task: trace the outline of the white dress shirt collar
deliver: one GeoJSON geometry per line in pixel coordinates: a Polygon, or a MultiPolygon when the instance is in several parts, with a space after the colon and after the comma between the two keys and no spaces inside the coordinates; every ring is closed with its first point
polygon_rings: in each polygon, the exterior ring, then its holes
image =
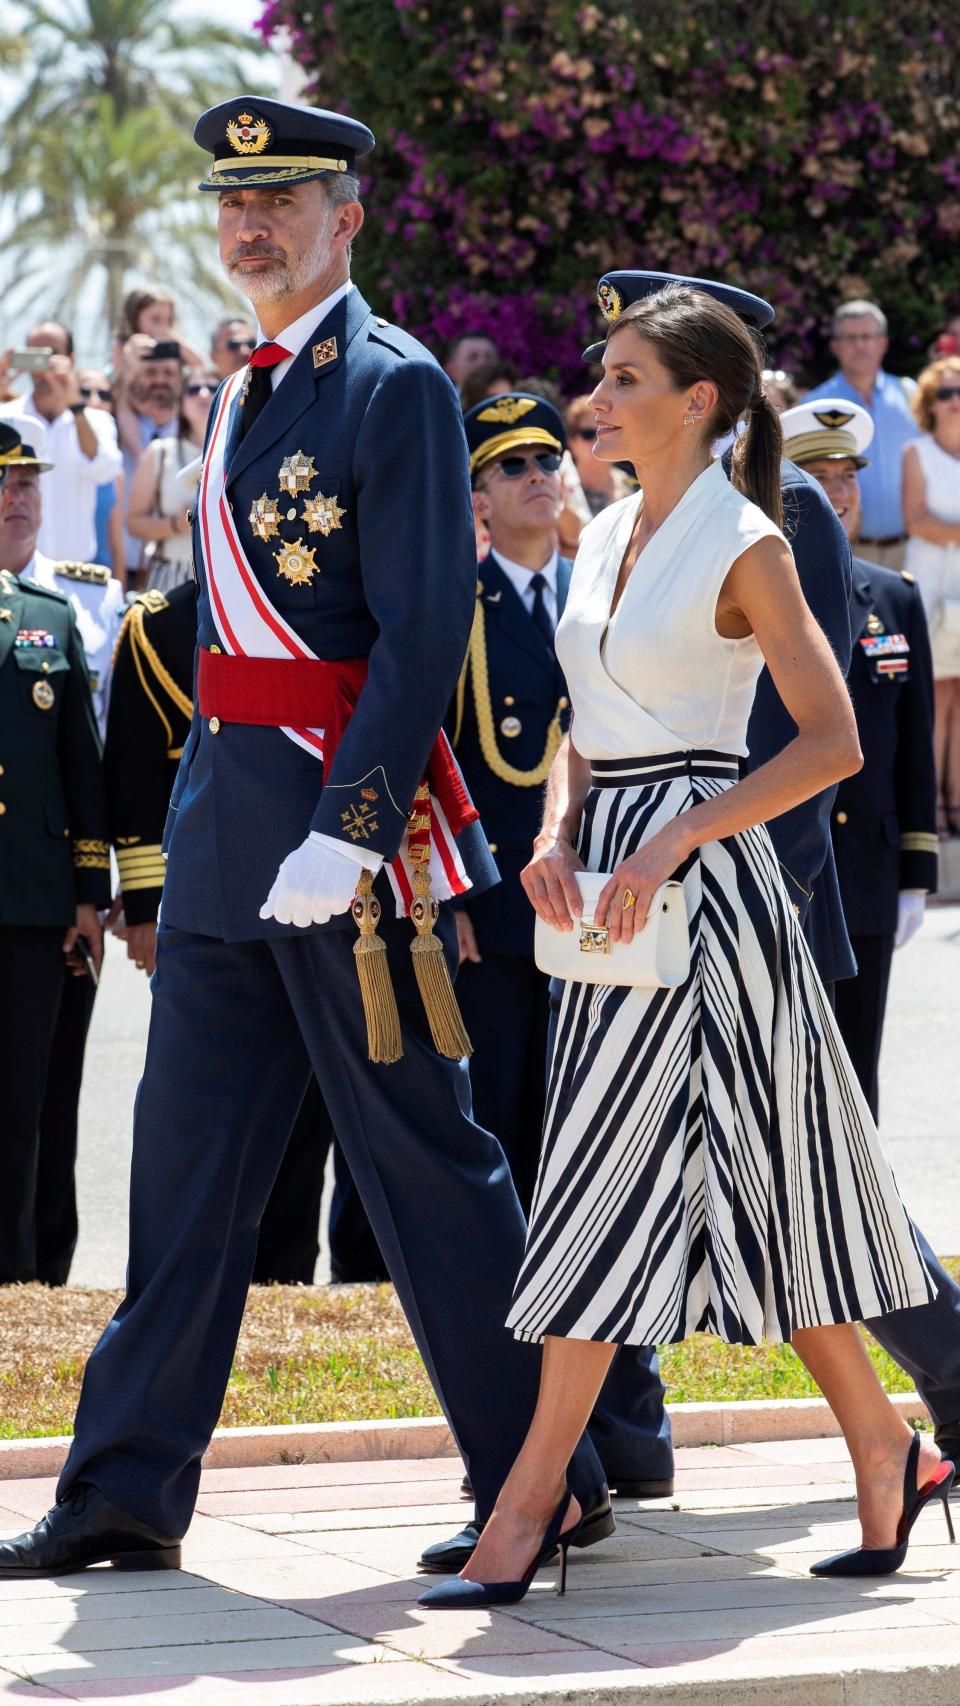
{"type": "Polygon", "coordinates": [[[556,598],[558,565],[558,551],[554,550],[553,554],[540,571],[534,571],[505,557],[503,553],[491,547],[491,553],[498,565],[504,572],[528,608],[532,605],[534,595],[530,589],[534,574],[538,572],[542,574],[546,583],[545,597],[556,598]]]}
{"type": "Polygon", "coordinates": [[[274,390],[289,370],[293,361],[306,345],[317,328],[333,308],[354,288],[352,280],[348,279],[344,284],[281,330],[274,339],[267,339],[258,323],[257,330],[257,346],[266,342],[277,342],[290,352],[289,358],[279,363],[271,370],[274,390]]]}

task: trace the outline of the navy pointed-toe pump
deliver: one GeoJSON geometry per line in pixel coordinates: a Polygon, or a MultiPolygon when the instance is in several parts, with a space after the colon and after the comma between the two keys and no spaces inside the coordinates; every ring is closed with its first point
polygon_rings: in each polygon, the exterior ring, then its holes
{"type": "Polygon", "coordinates": [[[560,1552],[559,1594],[565,1594],[568,1547],[574,1542],[581,1522],[574,1523],[564,1532],[563,1527],[573,1495],[568,1487],[549,1523],[540,1548],[520,1581],[485,1583],[455,1577],[430,1587],[420,1595],[418,1604],[434,1608],[464,1609],[473,1607],[514,1604],[525,1596],[537,1572],[551,1557],[558,1547],[560,1552]]]}
{"type": "Polygon", "coordinates": [[[896,1572],[906,1560],[910,1532],[921,1511],[934,1499],[942,1501],[950,1542],[955,1544],[955,1535],[949,1504],[949,1496],[956,1472],[953,1463],[944,1458],[934,1477],[922,1487],[917,1487],[917,1469],[921,1440],[920,1434],[915,1432],[909,1449],[904,1477],[904,1503],[895,1546],[888,1548],[856,1548],[820,1561],[811,1566],[811,1573],[818,1576],[861,1576],[884,1575],[896,1572]]]}

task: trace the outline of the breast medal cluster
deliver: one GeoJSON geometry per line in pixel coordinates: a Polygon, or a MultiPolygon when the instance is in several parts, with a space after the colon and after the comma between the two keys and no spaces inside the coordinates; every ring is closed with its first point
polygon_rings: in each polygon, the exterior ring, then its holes
{"type": "MultiPolygon", "coordinates": [[[[299,450],[283,460],[278,473],[280,496],[276,499],[265,492],[253,502],[248,519],[255,535],[264,542],[279,536],[281,522],[303,521],[309,534],[320,533],[325,539],[333,532],[341,529],[346,510],[332,497],[319,492],[310,496],[309,489],[316,476],[313,459],[299,450]],[[300,511],[290,500],[304,499],[300,511]]],[[[274,554],[279,574],[294,585],[308,585],[319,569],[315,559],[317,549],[306,544],[302,534],[295,541],[281,541],[281,549],[274,554]]]]}

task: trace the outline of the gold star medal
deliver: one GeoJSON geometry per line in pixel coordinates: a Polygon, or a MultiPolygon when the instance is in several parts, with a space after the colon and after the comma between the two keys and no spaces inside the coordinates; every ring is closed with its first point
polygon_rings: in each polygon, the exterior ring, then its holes
{"type": "Polygon", "coordinates": [[[278,566],[278,573],[294,585],[308,584],[317,570],[315,559],[315,550],[305,546],[302,539],[298,539],[294,544],[285,544],[280,552],[274,553],[278,566]]]}
{"type": "Polygon", "coordinates": [[[298,450],[292,456],[285,458],[281,466],[278,477],[281,490],[292,497],[308,490],[311,480],[316,476],[312,457],[308,457],[298,450]]]}
{"type": "Polygon", "coordinates": [[[333,497],[326,497],[321,493],[314,497],[309,498],[304,502],[303,517],[311,533],[319,531],[327,538],[333,530],[342,530],[342,519],[346,512],[333,497]]]}
{"type": "Polygon", "coordinates": [[[279,503],[265,493],[253,502],[249,516],[249,520],[254,532],[261,540],[266,541],[278,534],[280,517],[279,503]]]}

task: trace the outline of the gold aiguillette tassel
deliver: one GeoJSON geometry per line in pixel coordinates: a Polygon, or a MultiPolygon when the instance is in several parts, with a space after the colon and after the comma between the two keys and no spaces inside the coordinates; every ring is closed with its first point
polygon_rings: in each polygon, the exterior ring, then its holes
{"type": "Polygon", "coordinates": [[[373,874],[364,867],[351,911],[361,934],[353,945],[367,1030],[368,1056],[373,1063],[393,1063],[403,1056],[403,1047],[399,1016],[388,963],[386,944],[376,933],[381,913],[380,903],[372,893],[373,874]]]}
{"type": "Polygon", "coordinates": [[[440,939],[434,933],[433,928],[440,910],[431,893],[429,871],[429,845],[422,849],[426,859],[419,857],[421,850],[410,848],[411,858],[418,857],[413,872],[414,900],[410,909],[410,916],[416,927],[417,934],[411,946],[415,974],[435,1047],[440,1054],[456,1060],[471,1055],[473,1048],[460,1013],[440,939]]]}

